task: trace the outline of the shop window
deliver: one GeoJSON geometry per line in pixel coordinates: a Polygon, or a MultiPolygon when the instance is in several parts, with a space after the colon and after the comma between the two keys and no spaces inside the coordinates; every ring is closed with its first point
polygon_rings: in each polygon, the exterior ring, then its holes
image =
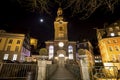
{"type": "Polygon", "coordinates": [[[13,57],[13,61],[17,60],[17,54],[14,54],[13,57]]]}
{"type": "Polygon", "coordinates": [[[3,60],[8,60],[8,58],[9,54],[4,54],[4,56],[3,60]]]}

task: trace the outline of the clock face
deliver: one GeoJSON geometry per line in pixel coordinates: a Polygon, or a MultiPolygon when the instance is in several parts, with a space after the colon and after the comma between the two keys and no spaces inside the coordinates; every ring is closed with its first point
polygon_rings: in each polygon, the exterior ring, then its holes
{"type": "Polygon", "coordinates": [[[58,45],[59,47],[63,47],[64,45],[64,43],[63,42],[59,42],[58,45]]]}

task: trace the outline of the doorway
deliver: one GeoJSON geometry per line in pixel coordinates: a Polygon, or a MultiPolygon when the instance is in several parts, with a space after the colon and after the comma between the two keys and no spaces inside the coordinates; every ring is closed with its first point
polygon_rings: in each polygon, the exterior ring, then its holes
{"type": "Polygon", "coordinates": [[[58,63],[59,67],[64,67],[65,63],[65,58],[63,54],[59,54],[58,59],[58,63]]]}

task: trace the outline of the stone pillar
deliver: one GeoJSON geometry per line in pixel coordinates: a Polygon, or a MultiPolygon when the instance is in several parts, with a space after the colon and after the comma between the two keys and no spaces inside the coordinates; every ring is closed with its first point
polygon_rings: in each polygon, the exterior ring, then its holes
{"type": "Polygon", "coordinates": [[[86,57],[81,57],[81,59],[79,61],[80,68],[80,72],[82,79],[83,80],[90,80],[90,74],[89,76],[90,73],[89,68],[91,67],[88,66],[88,62],[86,57]]]}
{"type": "Polygon", "coordinates": [[[47,61],[45,60],[38,60],[38,76],[37,80],[46,80],[46,69],[47,61]]]}

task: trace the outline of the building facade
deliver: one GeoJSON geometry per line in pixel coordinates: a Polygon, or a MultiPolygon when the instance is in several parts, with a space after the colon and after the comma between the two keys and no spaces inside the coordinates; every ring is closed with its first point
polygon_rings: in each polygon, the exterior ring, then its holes
{"type": "Polygon", "coordinates": [[[113,65],[118,67],[119,70],[120,68],[119,64],[120,62],[120,29],[119,24],[115,23],[111,25],[104,29],[104,32],[102,33],[105,33],[101,35],[101,39],[98,39],[99,46],[98,44],[100,51],[100,52],[102,59],[103,64],[106,66],[107,63],[107,66],[112,66],[113,66],[113,65]],[[104,38],[103,36],[104,35],[104,38]],[[108,64],[109,62],[109,65],[108,64]]]}
{"type": "Polygon", "coordinates": [[[54,36],[54,41],[46,41],[45,44],[46,42],[46,47],[48,51],[49,59],[51,60],[58,61],[62,60],[60,61],[66,62],[68,60],[75,60],[76,56],[75,58],[76,52],[76,42],[72,41],[70,41],[68,40],[67,27],[68,22],[64,21],[64,19],[62,15],[62,11],[63,12],[61,8],[58,8],[56,20],[54,22],[54,33],[55,31],[54,36]]]}
{"type": "Polygon", "coordinates": [[[83,56],[82,53],[84,53],[85,57],[86,55],[87,61],[90,65],[92,67],[94,64],[94,58],[93,47],[91,43],[87,40],[84,40],[80,42],[78,40],[77,43],[76,47],[77,53],[76,57],[79,61],[79,57],[83,56]]]}
{"type": "Polygon", "coordinates": [[[34,38],[30,38],[30,45],[33,46],[34,49],[37,49],[38,39],[34,38]]]}
{"type": "Polygon", "coordinates": [[[18,34],[12,33],[8,33],[2,30],[1,32],[0,30],[0,60],[2,61],[3,60],[18,61],[24,61],[26,56],[30,56],[30,41],[29,43],[30,39],[29,41],[29,36],[28,36],[24,34],[18,34]]]}

